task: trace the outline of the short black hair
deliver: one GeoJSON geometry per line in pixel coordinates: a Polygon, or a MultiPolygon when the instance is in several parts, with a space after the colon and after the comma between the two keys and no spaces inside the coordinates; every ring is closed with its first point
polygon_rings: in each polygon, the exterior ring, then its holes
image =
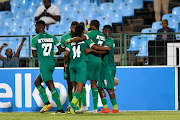
{"type": "Polygon", "coordinates": [[[82,34],[84,30],[84,27],[80,24],[78,24],[75,29],[75,33],[73,37],[81,37],[82,34]]]}
{"type": "MultiPolygon", "coordinates": [[[[47,1],[51,3],[51,0],[49,0],[47,1]]],[[[44,1],[46,0],[42,0],[44,1]]]]}
{"type": "Polygon", "coordinates": [[[38,20],[36,23],[36,25],[41,25],[44,29],[45,27],[45,22],[42,20],[38,20]]]}
{"type": "Polygon", "coordinates": [[[110,31],[111,33],[112,31],[112,27],[109,25],[104,25],[103,28],[110,31]]]}
{"type": "Polygon", "coordinates": [[[167,19],[163,19],[162,21],[166,21],[167,24],[168,22],[168,20],[167,19]]]}
{"type": "Polygon", "coordinates": [[[83,26],[85,29],[85,25],[84,22],[80,22],[79,24],[83,26]]]}
{"type": "Polygon", "coordinates": [[[78,25],[78,22],[77,21],[73,21],[71,24],[71,26],[76,25],[78,25]]]}
{"type": "Polygon", "coordinates": [[[100,24],[98,20],[92,20],[90,24],[95,26],[97,30],[98,29],[99,29],[100,24]]]}

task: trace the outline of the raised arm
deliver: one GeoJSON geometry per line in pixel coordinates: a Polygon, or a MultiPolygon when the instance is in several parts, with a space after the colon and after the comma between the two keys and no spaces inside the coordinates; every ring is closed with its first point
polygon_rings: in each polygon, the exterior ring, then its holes
{"type": "Polygon", "coordinates": [[[59,45],[58,47],[57,45],[58,51],[59,52],[55,52],[55,55],[59,55],[66,50],[59,45]]]}
{"type": "Polygon", "coordinates": [[[0,48],[0,60],[3,60],[3,56],[1,55],[1,51],[3,48],[9,46],[5,43],[3,43],[3,44],[0,48]]]}
{"type": "Polygon", "coordinates": [[[23,37],[22,41],[17,50],[16,54],[17,58],[19,58],[20,52],[23,46],[23,44],[26,39],[26,38],[23,37]]]}
{"type": "Polygon", "coordinates": [[[105,47],[93,44],[91,47],[91,48],[96,50],[99,51],[110,51],[111,49],[107,43],[107,46],[105,47]]]}

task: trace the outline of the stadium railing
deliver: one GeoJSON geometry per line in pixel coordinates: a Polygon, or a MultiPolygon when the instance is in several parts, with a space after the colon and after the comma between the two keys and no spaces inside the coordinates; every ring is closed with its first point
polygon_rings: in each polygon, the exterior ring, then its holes
{"type": "Polygon", "coordinates": [[[179,59],[180,53],[180,36],[179,38],[180,33],[134,33],[128,34],[130,33],[125,33],[123,42],[124,44],[124,61],[123,65],[126,66],[135,66],[160,65],[175,66],[180,64],[180,57],[179,59]],[[158,36],[164,36],[162,35],[167,35],[167,36],[171,35],[172,37],[167,40],[163,40],[158,36]]]}

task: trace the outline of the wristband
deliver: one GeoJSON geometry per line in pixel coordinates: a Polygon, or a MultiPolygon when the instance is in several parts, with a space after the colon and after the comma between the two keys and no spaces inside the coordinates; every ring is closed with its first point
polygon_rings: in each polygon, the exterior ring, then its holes
{"type": "Polygon", "coordinates": [[[91,27],[88,25],[86,25],[87,29],[89,29],[91,27]]]}
{"type": "Polygon", "coordinates": [[[56,52],[54,52],[54,55],[56,55],[56,52]]]}
{"type": "Polygon", "coordinates": [[[70,43],[71,41],[71,39],[66,39],[68,40],[66,41],[70,43]]]}

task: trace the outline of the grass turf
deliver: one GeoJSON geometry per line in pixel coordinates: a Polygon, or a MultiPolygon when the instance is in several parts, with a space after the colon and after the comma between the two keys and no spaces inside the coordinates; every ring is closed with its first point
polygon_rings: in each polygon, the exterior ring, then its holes
{"type": "Polygon", "coordinates": [[[69,114],[60,114],[56,115],[50,114],[53,112],[42,113],[34,112],[22,112],[16,113],[18,112],[8,113],[0,113],[0,120],[180,120],[180,111],[140,111],[136,112],[121,112],[118,114],[94,114],[90,113],[76,114],[75,115],[69,114]]]}

